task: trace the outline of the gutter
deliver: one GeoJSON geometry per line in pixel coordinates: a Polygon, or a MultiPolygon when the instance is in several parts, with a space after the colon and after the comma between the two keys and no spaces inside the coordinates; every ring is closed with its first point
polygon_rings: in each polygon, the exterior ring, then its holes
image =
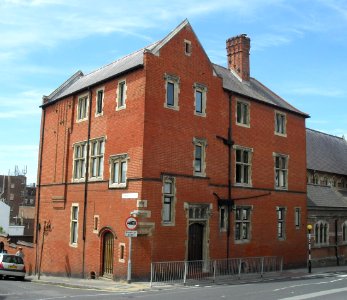
{"type": "Polygon", "coordinates": [[[86,226],[87,220],[86,222],[87,215],[88,189],[89,167],[89,160],[90,142],[91,128],[91,124],[92,100],[92,91],[90,87],[88,87],[89,97],[89,101],[88,122],[88,128],[87,139],[86,160],[86,170],[85,174],[84,191],[84,196],[83,217],[83,229],[82,227],[83,232],[82,237],[83,241],[82,264],[82,278],[84,278],[85,268],[85,262],[86,234],[86,226]]]}

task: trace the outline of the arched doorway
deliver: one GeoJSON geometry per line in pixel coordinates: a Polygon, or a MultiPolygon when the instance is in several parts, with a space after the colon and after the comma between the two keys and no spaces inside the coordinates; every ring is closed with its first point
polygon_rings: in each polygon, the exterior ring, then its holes
{"type": "Polygon", "coordinates": [[[102,261],[102,276],[110,278],[114,277],[113,276],[113,267],[114,247],[114,236],[112,232],[110,231],[106,231],[103,235],[103,239],[102,246],[103,244],[102,252],[103,250],[102,261]]]}
{"type": "Polygon", "coordinates": [[[193,223],[189,225],[189,230],[188,251],[188,261],[190,261],[203,260],[204,230],[204,224],[198,223],[193,223]]]}

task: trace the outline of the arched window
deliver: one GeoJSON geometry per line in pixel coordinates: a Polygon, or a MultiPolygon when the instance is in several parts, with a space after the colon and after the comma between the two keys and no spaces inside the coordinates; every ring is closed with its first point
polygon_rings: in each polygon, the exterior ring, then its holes
{"type": "Polygon", "coordinates": [[[320,184],[323,186],[327,186],[328,184],[328,178],[325,176],[321,178],[321,180],[320,184]]]}
{"type": "Polygon", "coordinates": [[[316,184],[319,184],[319,178],[318,174],[315,174],[314,177],[314,182],[312,183],[316,184]]]}
{"type": "Polygon", "coordinates": [[[312,184],[313,182],[313,178],[312,174],[308,173],[307,174],[307,182],[308,184],[312,184]]]}
{"type": "Polygon", "coordinates": [[[342,238],[343,242],[347,242],[347,221],[345,221],[342,225],[342,238]]]}
{"type": "Polygon", "coordinates": [[[328,223],[324,221],[318,221],[315,225],[315,244],[318,245],[327,245],[328,243],[328,223]]]}
{"type": "Polygon", "coordinates": [[[341,178],[338,184],[338,187],[343,188],[345,187],[345,182],[344,178],[341,178]]]}

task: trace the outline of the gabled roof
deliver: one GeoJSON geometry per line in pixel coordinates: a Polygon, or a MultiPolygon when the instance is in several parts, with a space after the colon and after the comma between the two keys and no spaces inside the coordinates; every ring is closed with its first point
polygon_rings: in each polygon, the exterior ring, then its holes
{"type": "Polygon", "coordinates": [[[342,138],[334,136],[310,129],[306,129],[306,145],[307,167],[308,169],[338,174],[343,175],[347,175],[347,142],[342,138]]]}
{"type": "Polygon", "coordinates": [[[307,205],[310,207],[331,207],[336,208],[340,207],[343,208],[347,208],[347,197],[340,191],[328,186],[324,186],[308,184],[307,187],[307,205]]]}
{"type": "MultiPolygon", "coordinates": [[[[164,46],[179,32],[186,26],[190,26],[187,18],[165,37],[161,40],[153,44],[139,50],[114,62],[86,75],[80,71],[75,74],[56,90],[48,96],[44,97],[44,105],[49,104],[65,97],[84,90],[87,88],[117,76],[123,73],[139,67],[142,67],[144,63],[144,53],[149,52],[155,55],[159,55],[160,49],[164,46]]],[[[223,88],[225,89],[261,102],[308,117],[308,115],[300,111],[291,105],[267,88],[254,78],[250,78],[249,82],[241,81],[239,77],[236,73],[216,64],[211,64],[215,72],[223,81],[223,88]]],[[[207,59],[209,60],[208,56],[206,55],[207,59]]]]}
{"type": "Polygon", "coordinates": [[[277,107],[283,109],[308,117],[308,115],[302,112],[291,105],[279,96],[255,79],[251,77],[249,81],[242,81],[239,76],[232,71],[224,67],[214,64],[213,66],[217,75],[221,77],[223,81],[223,88],[229,91],[266,103],[277,107]]]}

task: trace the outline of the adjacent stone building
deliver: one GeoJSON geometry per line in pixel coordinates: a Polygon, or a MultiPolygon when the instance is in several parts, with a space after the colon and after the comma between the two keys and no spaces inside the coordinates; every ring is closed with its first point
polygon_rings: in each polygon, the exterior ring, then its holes
{"type": "Polygon", "coordinates": [[[292,106],[251,76],[249,59],[250,40],[245,34],[227,40],[227,68],[211,63],[187,19],[161,40],[86,75],[79,71],[48,96],[43,97],[39,173],[37,196],[36,264],[41,254],[42,237],[45,236],[42,257],[42,272],[73,276],[93,275],[117,278],[126,277],[129,246],[125,223],[126,218],[133,214],[138,220],[137,237],[132,239],[132,264],[134,277],[148,277],[151,262],[181,260],[205,260],[252,256],[283,256],[285,266],[304,265],[306,261],[306,154],[305,114],[292,106]]]}
{"type": "Polygon", "coordinates": [[[306,129],[307,149],[307,174],[308,214],[308,224],[312,224],[312,257],[315,265],[338,264],[344,264],[347,253],[347,143],[345,139],[310,129],[306,129]]]}

